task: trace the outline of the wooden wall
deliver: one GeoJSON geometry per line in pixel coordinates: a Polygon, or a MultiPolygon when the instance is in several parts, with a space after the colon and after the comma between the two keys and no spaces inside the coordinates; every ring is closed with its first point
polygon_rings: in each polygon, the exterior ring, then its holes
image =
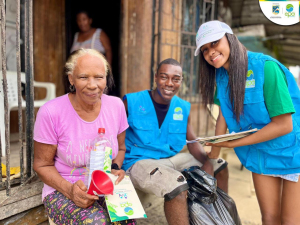
{"type": "Polygon", "coordinates": [[[152,27],[152,0],[122,0],[121,5],[121,16],[122,20],[121,31],[121,56],[120,54],[121,79],[120,84],[121,88],[121,96],[127,93],[139,91],[150,88],[150,79],[151,75],[150,71],[151,65],[151,49],[152,27]]]}
{"type": "MultiPolygon", "coordinates": [[[[152,32],[153,28],[152,24],[153,4],[153,0],[122,0],[121,7],[121,15],[122,22],[121,37],[121,53],[120,57],[121,63],[121,96],[127,93],[135,92],[151,88],[153,84],[150,85],[151,79],[151,71],[155,71],[159,62],[167,58],[174,58],[180,62],[181,56],[180,46],[181,42],[182,0],[176,0],[172,1],[166,0],[156,0],[155,27],[154,25],[155,42],[153,47],[154,53],[154,59],[153,68],[151,68],[152,32]]],[[[197,104],[192,104],[191,111],[191,117],[195,132],[204,136],[207,128],[211,134],[214,128],[208,116],[206,107],[201,106],[197,104]]]]}
{"type": "MultiPolygon", "coordinates": [[[[66,59],[65,26],[65,0],[43,0],[41,1],[33,1],[33,18],[34,50],[34,79],[37,81],[53,82],[56,86],[56,95],[59,96],[64,94],[63,75],[63,69],[66,59]]],[[[35,98],[42,98],[44,94],[42,91],[35,91],[35,98]]]]}
{"type": "Polygon", "coordinates": [[[165,1],[161,1],[160,9],[159,14],[160,12],[159,18],[161,18],[156,21],[159,23],[157,27],[160,29],[160,46],[157,47],[160,48],[160,53],[158,57],[158,61],[162,61],[168,58],[174,58],[180,62],[180,55],[181,35],[180,30],[181,32],[182,18],[182,1],[180,0],[169,1],[163,0],[165,1]]]}

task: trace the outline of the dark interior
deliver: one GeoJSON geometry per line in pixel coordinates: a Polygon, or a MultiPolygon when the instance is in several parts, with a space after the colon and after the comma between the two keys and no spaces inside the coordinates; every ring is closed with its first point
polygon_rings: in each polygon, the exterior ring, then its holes
{"type": "MultiPolygon", "coordinates": [[[[108,36],[110,40],[113,54],[112,69],[114,77],[115,85],[112,91],[109,92],[110,95],[119,96],[120,94],[120,69],[119,64],[120,32],[120,0],[109,1],[81,0],[66,0],[66,37],[67,57],[69,56],[71,47],[73,42],[74,34],[79,31],[76,21],[76,15],[80,10],[84,10],[89,12],[93,20],[92,26],[96,28],[102,28],[108,36]]],[[[66,78],[65,83],[65,91],[68,92],[69,84],[66,78]]]]}

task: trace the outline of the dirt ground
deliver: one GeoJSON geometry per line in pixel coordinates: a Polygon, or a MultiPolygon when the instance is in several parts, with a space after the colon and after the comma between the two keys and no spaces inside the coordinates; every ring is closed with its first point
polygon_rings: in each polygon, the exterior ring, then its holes
{"type": "MultiPolygon", "coordinates": [[[[253,188],[251,173],[246,169],[241,170],[241,165],[237,157],[233,151],[228,153],[227,157],[229,172],[229,195],[233,198],[236,203],[239,215],[243,225],[261,225],[261,216],[259,208],[255,194],[255,192],[250,190],[253,188]]],[[[138,220],[138,225],[162,225],[167,224],[164,213],[163,208],[163,199],[156,198],[155,196],[146,196],[148,199],[142,196],[142,201],[147,203],[144,205],[146,213],[148,217],[147,219],[142,219],[138,220]]]]}

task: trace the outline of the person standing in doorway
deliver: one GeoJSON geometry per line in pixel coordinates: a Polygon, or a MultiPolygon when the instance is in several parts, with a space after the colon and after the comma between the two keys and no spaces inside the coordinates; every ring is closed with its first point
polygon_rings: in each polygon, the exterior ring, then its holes
{"type": "Polygon", "coordinates": [[[71,48],[71,53],[76,50],[81,49],[79,48],[93,49],[97,50],[105,56],[109,64],[112,65],[112,51],[110,42],[109,38],[105,32],[100,28],[93,28],[92,25],[93,20],[92,19],[90,15],[87,11],[82,10],[78,12],[76,16],[76,20],[79,30],[80,31],[75,34],[73,44],[71,48]]]}

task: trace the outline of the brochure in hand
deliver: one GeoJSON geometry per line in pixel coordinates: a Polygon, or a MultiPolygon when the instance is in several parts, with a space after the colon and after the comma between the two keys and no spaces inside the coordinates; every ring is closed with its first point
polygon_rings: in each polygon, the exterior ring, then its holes
{"type": "Polygon", "coordinates": [[[187,144],[192,143],[198,142],[202,144],[207,143],[218,143],[233,140],[237,139],[242,138],[251,134],[254,132],[258,131],[258,129],[257,128],[246,131],[240,132],[237,133],[233,132],[229,134],[227,134],[215,136],[200,138],[200,137],[194,140],[186,141],[187,144]]]}
{"type": "Polygon", "coordinates": [[[130,179],[129,176],[125,176],[123,180],[119,184],[115,185],[115,180],[116,182],[117,177],[112,174],[108,174],[112,180],[114,184],[114,188],[113,195],[106,195],[105,197],[107,208],[111,221],[113,222],[130,219],[143,218],[147,218],[147,217],[138,196],[130,179]]]}

